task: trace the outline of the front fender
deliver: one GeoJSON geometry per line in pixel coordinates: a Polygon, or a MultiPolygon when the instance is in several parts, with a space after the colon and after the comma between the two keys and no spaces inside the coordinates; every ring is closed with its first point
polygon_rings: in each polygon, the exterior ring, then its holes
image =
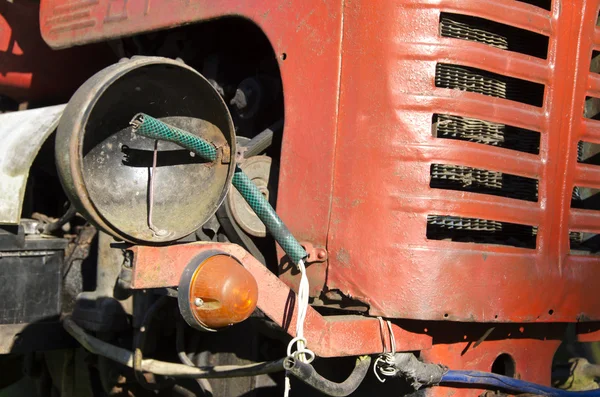
{"type": "Polygon", "coordinates": [[[1,114],[0,119],[0,224],[18,224],[20,220],[25,191],[30,168],[39,150],[50,134],[55,131],[65,106],[64,104],[49,107],[1,114]]]}

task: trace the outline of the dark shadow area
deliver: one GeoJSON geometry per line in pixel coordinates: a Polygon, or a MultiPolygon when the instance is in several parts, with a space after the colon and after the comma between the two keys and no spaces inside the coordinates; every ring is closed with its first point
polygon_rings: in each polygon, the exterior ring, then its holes
{"type": "MultiPolygon", "coordinates": [[[[156,166],[161,167],[177,165],[205,163],[209,162],[196,155],[192,156],[190,151],[186,150],[161,150],[157,152],[157,159],[156,166]]],[[[154,152],[150,150],[133,149],[123,144],[121,150],[124,155],[124,158],[121,164],[131,167],[140,167],[147,168],[153,166],[153,162],[154,152]]]]}
{"type": "Polygon", "coordinates": [[[46,106],[65,102],[83,81],[102,68],[118,60],[107,43],[102,43],[82,46],[61,50],[52,50],[41,37],[39,19],[39,2],[27,1],[10,2],[0,2],[0,30],[11,33],[7,48],[0,48],[0,75],[9,76],[5,83],[0,84],[0,96],[5,96],[15,101],[29,101],[29,107],[46,106]],[[24,82],[30,78],[29,84],[24,82]]]}

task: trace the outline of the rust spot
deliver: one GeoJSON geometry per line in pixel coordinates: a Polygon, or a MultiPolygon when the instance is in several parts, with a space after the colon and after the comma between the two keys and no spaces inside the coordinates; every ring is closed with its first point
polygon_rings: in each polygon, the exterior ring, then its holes
{"type": "Polygon", "coordinates": [[[584,313],[581,313],[577,315],[576,320],[578,322],[585,322],[593,320],[590,317],[584,313]]]}
{"type": "Polygon", "coordinates": [[[356,199],[351,202],[351,207],[353,208],[359,206],[363,201],[364,200],[356,199]]]}
{"type": "Polygon", "coordinates": [[[346,249],[342,248],[336,253],[336,258],[339,263],[345,265],[350,265],[350,256],[349,252],[346,249]]]}

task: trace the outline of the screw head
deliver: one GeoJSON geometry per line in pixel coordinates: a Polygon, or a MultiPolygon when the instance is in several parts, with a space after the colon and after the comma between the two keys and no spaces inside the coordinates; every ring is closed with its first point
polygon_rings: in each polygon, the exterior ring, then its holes
{"type": "Polygon", "coordinates": [[[195,298],[194,301],[195,306],[200,307],[204,305],[204,301],[200,298],[195,298]]]}
{"type": "Polygon", "coordinates": [[[319,250],[317,254],[318,259],[325,259],[326,254],[325,253],[323,250],[319,250]]]}

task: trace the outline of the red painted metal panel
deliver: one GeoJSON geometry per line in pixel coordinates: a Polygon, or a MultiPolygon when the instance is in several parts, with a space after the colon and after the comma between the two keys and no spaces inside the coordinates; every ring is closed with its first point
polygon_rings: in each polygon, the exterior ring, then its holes
{"type": "Polygon", "coordinates": [[[265,32],[279,58],[284,91],[285,111],[284,137],[281,158],[282,167],[278,197],[278,213],[298,239],[325,247],[330,206],[338,94],[341,32],[341,1],[316,1],[294,0],[281,3],[270,0],[223,0],[42,0],[40,16],[42,36],[50,46],[58,48],[176,26],[224,16],[237,16],[251,20],[265,32]]]}
{"type": "MultiPolygon", "coordinates": [[[[44,37],[51,46],[63,47],[230,15],[248,17],[264,30],[278,56],[288,55],[280,64],[284,87],[286,119],[277,210],[299,239],[328,248],[329,264],[317,263],[307,268],[316,295],[322,285],[370,305],[370,315],[428,320],[456,320],[468,322],[550,322],[600,320],[600,307],[595,284],[600,276],[600,262],[596,256],[572,255],[569,250],[569,231],[600,232],[600,215],[592,210],[569,209],[573,186],[600,187],[600,173],[594,166],[576,164],[577,141],[600,142],[600,121],[581,118],[585,97],[600,93],[600,77],[588,72],[592,49],[600,49],[600,31],[594,27],[598,13],[598,1],[554,1],[552,11],[510,0],[345,1],[343,21],[341,2],[290,1],[280,4],[272,1],[142,0],[42,0],[41,25],[44,37]],[[439,36],[440,11],[480,17],[550,36],[547,60],[473,43],[439,36]],[[452,163],[539,179],[539,202],[429,188],[429,167],[436,162],[452,163]],[[537,249],[426,239],[427,214],[455,215],[537,226],[537,249]],[[432,114],[455,114],[537,131],[541,136],[540,155],[432,137],[432,114]],[[434,86],[436,62],[468,66],[545,85],[543,107],[434,86]]],[[[394,330],[400,350],[423,350],[420,357],[458,369],[490,370],[495,357],[504,352],[515,358],[517,374],[524,379],[548,384],[550,363],[564,328],[530,330],[517,324],[513,334],[494,334],[475,349],[473,345],[488,325],[397,321],[394,330]],[[464,326],[465,335],[451,331],[464,326]]],[[[259,308],[293,334],[295,318],[285,320],[286,302],[295,294],[239,247],[228,245],[194,244],[161,248],[135,247],[134,287],[145,288],[177,285],[182,267],[202,249],[221,248],[238,256],[260,283],[259,308]]],[[[355,355],[382,351],[378,323],[374,318],[353,316],[325,317],[310,309],[306,332],[310,346],[321,356],[355,355]]],[[[460,391],[435,387],[428,394],[478,396],[480,391],[460,391]]],[[[597,326],[580,327],[581,340],[598,340],[597,326]]],[[[290,284],[295,279],[287,272],[283,277],[290,284]]]]}
{"type": "Polygon", "coordinates": [[[96,45],[83,48],[75,48],[54,52],[42,39],[39,29],[39,5],[35,2],[10,2],[2,1],[0,5],[0,94],[17,101],[28,101],[41,100],[49,102],[64,101],[91,75],[115,60],[108,46],[96,45]]]}
{"type": "MultiPolygon", "coordinates": [[[[132,288],[138,289],[177,286],[182,272],[192,258],[204,251],[217,250],[230,254],[239,260],[243,265],[256,279],[259,291],[257,307],[291,335],[295,337],[296,314],[296,295],[280,280],[252,256],[240,247],[232,244],[210,243],[192,243],[192,244],[157,247],[137,246],[132,248],[134,255],[132,281],[132,288]]],[[[309,343],[309,347],[318,355],[323,357],[342,356],[349,356],[378,353],[383,350],[380,323],[376,318],[357,316],[340,316],[324,317],[309,306],[305,324],[305,335],[309,343]]],[[[398,351],[428,349],[431,345],[431,337],[421,330],[417,332],[409,331],[394,323],[393,329],[398,351]]]]}
{"type": "Polygon", "coordinates": [[[588,72],[592,48],[600,47],[600,32],[594,27],[598,11],[598,2],[554,2],[552,11],[510,0],[420,1],[354,1],[344,4],[343,45],[341,40],[342,2],[291,1],[277,6],[271,1],[86,0],[82,1],[42,0],[41,27],[46,42],[58,48],[228,15],[248,17],[264,30],[278,55],[288,55],[280,64],[285,94],[286,116],[278,210],[298,238],[329,249],[329,267],[320,264],[308,269],[314,285],[322,285],[326,276],[326,287],[370,304],[371,313],[392,317],[437,320],[524,322],[600,319],[600,304],[595,301],[595,281],[600,275],[600,262],[594,257],[573,256],[569,251],[568,231],[599,231],[598,214],[569,208],[573,185],[600,186],[600,173],[593,166],[576,164],[577,143],[581,138],[600,142],[598,121],[581,118],[585,96],[598,92],[598,77],[588,72]],[[547,60],[470,42],[439,37],[440,11],[477,16],[550,36],[547,60]],[[453,163],[539,179],[539,201],[534,202],[463,192],[437,190],[429,187],[429,166],[436,162],[453,163]],[[433,213],[532,225],[537,228],[537,249],[427,240],[425,232],[427,215],[433,213]],[[449,113],[534,130],[541,134],[540,155],[432,137],[431,122],[433,113],[449,113]],[[544,103],[541,107],[434,86],[436,62],[468,66],[545,85],[544,103]],[[338,87],[341,95],[338,116],[338,87]]]}
{"type": "MultiPolygon", "coordinates": [[[[437,344],[430,350],[424,352],[421,356],[426,361],[443,363],[453,369],[472,370],[490,372],[494,362],[500,354],[508,354],[515,362],[515,377],[540,384],[550,385],[551,363],[555,352],[560,344],[560,340],[539,340],[527,338],[523,339],[488,341],[482,343],[473,349],[473,342],[466,341],[454,344],[437,344]]],[[[454,388],[446,387],[437,387],[428,391],[427,395],[433,397],[449,397],[453,396],[468,397],[480,397],[484,391],[475,389],[458,391],[454,388]]]]}
{"type": "Polygon", "coordinates": [[[582,318],[600,320],[600,302],[595,298],[600,269],[599,258],[572,256],[569,249],[569,231],[600,232],[600,218],[595,211],[570,210],[571,193],[575,185],[599,188],[600,172],[594,165],[577,165],[577,143],[583,136],[598,140],[597,122],[581,118],[585,96],[598,91],[598,76],[588,73],[593,39],[600,37],[595,27],[598,11],[598,1],[553,1],[552,12],[525,3],[505,0],[425,1],[410,0],[375,2],[365,0],[348,2],[345,7],[340,110],[336,150],[333,199],[328,248],[330,258],[326,286],[371,305],[370,314],[404,318],[493,322],[575,321],[582,318]],[[484,18],[550,36],[547,60],[463,40],[440,37],[440,12],[450,12],[484,18]],[[539,179],[538,203],[472,193],[429,188],[429,170],[432,163],[457,164],[539,179]],[[426,239],[426,227],[428,214],[478,218],[529,225],[537,228],[537,247],[533,249],[426,239]],[[445,113],[512,125],[541,133],[540,155],[524,153],[480,144],[436,138],[432,134],[432,116],[445,113]],[[543,107],[434,86],[437,62],[472,67],[545,85],[543,107]]]}

